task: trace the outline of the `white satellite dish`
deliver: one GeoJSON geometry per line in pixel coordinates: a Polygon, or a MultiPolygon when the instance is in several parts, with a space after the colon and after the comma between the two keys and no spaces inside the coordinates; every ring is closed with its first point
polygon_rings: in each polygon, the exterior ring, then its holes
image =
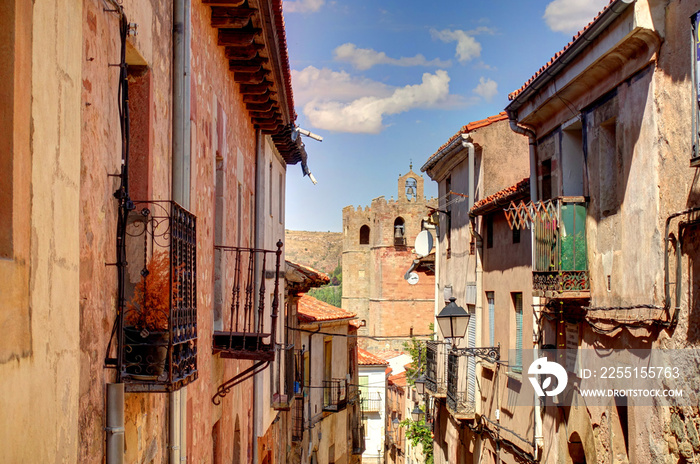
{"type": "Polygon", "coordinates": [[[416,285],[419,281],[419,275],[415,272],[410,272],[407,281],[410,285],[416,285]]]}
{"type": "Polygon", "coordinates": [[[433,248],[433,239],[431,233],[427,230],[422,230],[418,235],[415,240],[415,251],[417,255],[421,256],[425,256],[429,255],[433,248]]]}

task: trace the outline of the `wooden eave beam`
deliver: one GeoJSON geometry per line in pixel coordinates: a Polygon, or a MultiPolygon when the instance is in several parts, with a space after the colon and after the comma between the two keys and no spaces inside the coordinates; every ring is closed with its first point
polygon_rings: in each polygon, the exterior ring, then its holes
{"type": "Polygon", "coordinates": [[[217,28],[242,28],[248,25],[252,16],[257,10],[250,8],[240,8],[216,6],[211,6],[211,26],[217,28]]]}
{"type": "Polygon", "coordinates": [[[268,58],[260,57],[259,55],[254,58],[247,60],[229,60],[229,70],[236,72],[245,72],[252,73],[256,72],[260,70],[264,64],[268,62],[268,58]]]}
{"type": "Polygon", "coordinates": [[[274,107],[277,103],[276,101],[269,99],[265,102],[261,103],[246,103],[246,109],[250,111],[268,111],[274,107]]]}
{"type": "Polygon", "coordinates": [[[260,71],[253,73],[234,72],[234,80],[242,84],[258,84],[262,83],[265,79],[271,72],[271,71],[265,69],[261,69],[260,71]]]}
{"type": "Polygon", "coordinates": [[[259,51],[264,50],[264,45],[256,43],[253,43],[246,46],[238,45],[240,46],[227,46],[225,49],[225,55],[227,59],[232,60],[249,60],[255,58],[259,51]]]}
{"type": "Polygon", "coordinates": [[[247,0],[202,0],[202,4],[214,7],[215,6],[238,7],[242,6],[247,0]]]}
{"type": "Polygon", "coordinates": [[[227,28],[218,29],[218,45],[241,47],[246,47],[252,45],[255,39],[263,30],[256,28],[244,30],[227,28]]]}
{"type": "Polygon", "coordinates": [[[245,95],[246,94],[262,95],[268,91],[272,87],[273,83],[269,81],[264,81],[259,84],[240,84],[240,92],[245,95]]]}
{"type": "Polygon", "coordinates": [[[275,91],[269,90],[267,92],[260,94],[243,94],[243,103],[264,103],[272,98],[276,93],[275,91]]]}

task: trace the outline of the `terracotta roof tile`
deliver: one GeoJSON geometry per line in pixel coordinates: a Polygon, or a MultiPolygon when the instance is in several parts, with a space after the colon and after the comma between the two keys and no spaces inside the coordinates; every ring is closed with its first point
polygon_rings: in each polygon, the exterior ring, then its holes
{"type": "Polygon", "coordinates": [[[356,314],[341,309],[312,297],[305,294],[300,297],[297,310],[299,322],[315,322],[339,320],[354,318],[356,314]]]}
{"type": "Polygon", "coordinates": [[[289,292],[306,293],[311,287],[319,287],[327,284],[330,282],[330,278],[325,274],[313,268],[286,260],[285,262],[286,266],[285,277],[289,292]]]}
{"type": "Polygon", "coordinates": [[[361,348],[358,348],[358,365],[373,365],[382,366],[389,365],[387,361],[361,348]]]}
{"type": "Polygon", "coordinates": [[[470,211],[472,215],[478,214],[478,210],[482,209],[491,204],[496,203],[500,200],[502,201],[507,198],[520,194],[529,190],[529,178],[525,178],[513,186],[508,187],[484,198],[474,204],[470,211]]]}
{"type": "Polygon", "coordinates": [[[456,139],[463,134],[468,133],[479,128],[485,127],[497,122],[508,119],[506,112],[502,112],[496,115],[487,117],[487,118],[471,122],[465,125],[445,143],[433,154],[429,157],[424,166],[427,166],[433,158],[437,156],[440,152],[452,143],[456,139]]]}
{"type": "Polygon", "coordinates": [[[402,373],[395,375],[389,377],[389,383],[393,384],[400,387],[404,387],[407,385],[406,372],[402,372],[402,373]]]}
{"type": "Polygon", "coordinates": [[[513,100],[531,84],[538,77],[555,62],[575,43],[580,40],[582,36],[601,16],[616,0],[609,0],[608,4],[598,13],[594,19],[590,22],[572,38],[572,39],[563,49],[558,52],[527,81],[518,89],[508,95],[509,102],[513,100]]]}
{"type": "Polygon", "coordinates": [[[287,101],[292,121],[296,120],[297,115],[295,111],[293,95],[292,89],[291,72],[289,61],[286,37],[285,23],[283,13],[283,0],[273,0],[272,4],[274,12],[278,39],[282,64],[282,68],[284,76],[287,96],[287,101]]]}

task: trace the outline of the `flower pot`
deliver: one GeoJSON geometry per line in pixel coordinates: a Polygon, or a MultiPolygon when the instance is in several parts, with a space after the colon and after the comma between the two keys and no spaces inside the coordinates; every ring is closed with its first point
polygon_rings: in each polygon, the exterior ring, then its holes
{"type": "Polygon", "coordinates": [[[169,332],[149,332],[140,330],[134,327],[124,327],[124,359],[125,373],[136,379],[143,380],[155,380],[163,374],[166,365],[169,340],[169,332]]]}

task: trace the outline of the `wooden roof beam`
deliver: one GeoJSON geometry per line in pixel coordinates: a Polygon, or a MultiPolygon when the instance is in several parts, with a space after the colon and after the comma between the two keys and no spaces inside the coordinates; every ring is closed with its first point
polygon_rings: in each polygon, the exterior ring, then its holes
{"type": "Polygon", "coordinates": [[[211,6],[211,26],[217,28],[242,28],[248,25],[252,16],[257,10],[250,8],[235,8],[229,7],[211,6]]]}
{"type": "Polygon", "coordinates": [[[244,30],[238,29],[223,28],[218,30],[218,45],[241,47],[246,47],[252,45],[257,35],[259,35],[262,29],[256,28],[244,30]]]}

